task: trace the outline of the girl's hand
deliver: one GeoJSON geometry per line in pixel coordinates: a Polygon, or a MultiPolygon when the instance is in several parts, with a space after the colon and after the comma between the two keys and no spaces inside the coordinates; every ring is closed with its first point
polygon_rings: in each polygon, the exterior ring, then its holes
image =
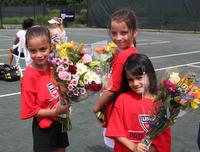
{"type": "Polygon", "coordinates": [[[68,104],[62,105],[61,102],[58,102],[55,109],[55,115],[58,115],[63,114],[69,111],[69,107],[72,105],[68,104]]]}
{"type": "Polygon", "coordinates": [[[143,143],[138,143],[133,151],[134,152],[147,152],[147,146],[143,143]]]}
{"type": "Polygon", "coordinates": [[[147,152],[157,152],[157,150],[155,146],[153,145],[151,145],[149,151],[147,152]]]}

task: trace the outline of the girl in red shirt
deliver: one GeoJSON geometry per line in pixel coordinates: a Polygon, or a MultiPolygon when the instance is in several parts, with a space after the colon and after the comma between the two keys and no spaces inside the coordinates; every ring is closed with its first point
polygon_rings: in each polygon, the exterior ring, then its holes
{"type": "MultiPolygon", "coordinates": [[[[109,24],[110,36],[113,42],[117,45],[120,50],[119,52],[114,59],[112,63],[111,71],[111,75],[109,80],[109,84],[107,88],[107,90],[103,91],[102,95],[99,98],[93,107],[94,114],[95,113],[99,112],[103,107],[105,110],[105,122],[103,123],[103,127],[107,128],[106,127],[109,120],[114,102],[119,92],[121,85],[122,77],[122,73],[124,65],[128,57],[132,55],[137,53],[137,50],[134,45],[136,36],[137,36],[136,16],[135,16],[134,12],[128,9],[121,9],[112,14],[110,23],[109,24]]],[[[112,147],[112,142],[111,145],[106,144],[111,147],[112,147]]],[[[105,137],[105,144],[107,139],[105,137]]]]}
{"type": "Polygon", "coordinates": [[[65,148],[69,145],[68,137],[67,133],[60,132],[62,125],[58,121],[58,115],[66,113],[69,109],[69,105],[61,105],[59,100],[59,96],[56,87],[52,82],[53,78],[53,75],[50,68],[50,64],[48,62],[48,57],[51,50],[51,39],[49,30],[45,27],[38,27],[33,27],[27,30],[26,37],[26,45],[31,57],[32,62],[26,69],[23,77],[21,83],[21,106],[20,117],[22,120],[26,119],[33,118],[32,130],[33,136],[33,146],[34,152],[65,152],[65,148]]]}
{"type": "MultiPolygon", "coordinates": [[[[152,111],[154,106],[153,101],[155,95],[157,91],[157,84],[156,75],[152,64],[148,57],[145,55],[140,54],[136,54],[128,58],[126,63],[124,67],[122,83],[120,91],[121,93],[118,97],[116,101],[107,127],[106,136],[114,139],[115,141],[114,152],[147,152],[147,146],[141,141],[144,139],[145,135],[149,128],[149,123],[150,115],[152,111]]],[[[162,133],[155,139],[153,140],[149,150],[151,152],[170,152],[171,141],[170,130],[168,129],[162,133]]]]}

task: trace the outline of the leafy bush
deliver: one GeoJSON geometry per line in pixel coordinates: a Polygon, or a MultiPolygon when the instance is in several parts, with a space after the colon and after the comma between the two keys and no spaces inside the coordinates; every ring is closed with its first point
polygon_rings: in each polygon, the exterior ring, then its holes
{"type": "Polygon", "coordinates": [[[86,24],[87,22],[87,10],[85,9],[83,9],[79,12],[81,13],[76,16],[75,17],[75,23],[78,24],[86,24]]]}
{"type": "Polygon", "coordinates": [[[3,23],[6,24],[20,24],[21,25],[23,21],[26,17],[4,17],[3,19],[3,23]]]}

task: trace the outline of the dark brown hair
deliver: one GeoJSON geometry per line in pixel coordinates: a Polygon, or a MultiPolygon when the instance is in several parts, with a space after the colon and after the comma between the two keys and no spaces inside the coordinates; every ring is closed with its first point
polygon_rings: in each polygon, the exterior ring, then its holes
{"type": "Polygon", "coordinates": [[[28,41],[33,38],[38,37],[45,37],[49,43],[50,45],[51,43],[51,39],[50,32],[47,27],[41,26],[33,26],[33,27],[28,29],[26,33],[26,46],[28,49],[28,41]]]}
{"type": "Polygon", "coordinates": [[[135,31],[137,27],[137,23],[136,16],[134,12],[135,11],[133,11],[129,9],[120,9],[118,10],[111,15],[111,19],[109,25],[108,23],[108,28],[110,31],[111,27],[111,23],[112,21],[121,22],[125,22],[130,30],[131,30],[135,31]]]}
{"type": "Polygon", "coordinates": [[[127,59],[127,60],[123,70],[123,76],[121,88],[120,92],[126,92],[131,90],[131,89],[128,84],[127,77],[127,71],[129,71],[132,75],[137,76],[143,75],[144,73],[147,74],[147,75],[149,79],[149,92],[152,94],[156,94],[157,92],[157,80],[155,71],[152,63],[148,57],[146,55],[142,54],[136,54],[131,56],[127,59]]]}

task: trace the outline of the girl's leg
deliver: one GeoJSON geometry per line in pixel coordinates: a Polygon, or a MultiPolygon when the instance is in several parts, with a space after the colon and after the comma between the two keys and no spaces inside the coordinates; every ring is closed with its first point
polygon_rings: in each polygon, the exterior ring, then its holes
{"type": "Polygon", "coordinates": [[[58,148],[54,151],[52,152],[65,152],[65,148],[58,148]]]}
{"type": "Polygon", "coordinates": [[[11,47],[8,51],[7,63],[11,65],[12,63],[13,57],[13,53],[12,55],[13,49],[11,47]]]}

